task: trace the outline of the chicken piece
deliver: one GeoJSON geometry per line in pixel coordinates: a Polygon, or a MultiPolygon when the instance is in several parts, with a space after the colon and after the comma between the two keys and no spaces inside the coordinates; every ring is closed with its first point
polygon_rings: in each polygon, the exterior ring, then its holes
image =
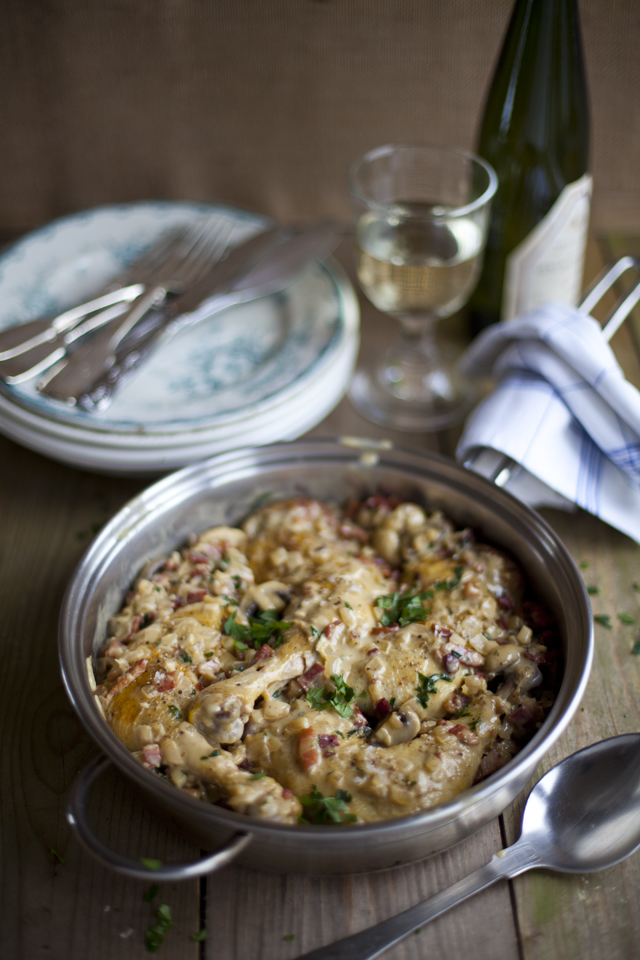
{"type": "Polygon", "coordinates": [[[303,700],[295,701],[291,713],[295,718],[286,717],[268,724],[263,732],[246,737],[247,758],[299,797],[310,796],[314,788],[326,797],[335,795],[339,788],[351,796],[347,809],[360,820],[368,822],[405,815],[448,800],[473,783],[483,755],[492,744],[501,726],[499,714],[500,706],[491,694],[481,694],[470,703],[468,716],[457,720],[428,721],[428,730],[409,741],[387,747],[377,744],[375,737],[367,738],[363,728],[354,727],[354,718],[343,719],[330,709],[318,714],[303,700]]]}
{"type": "Polygon", "coordinates": [[[209,742],[188,722],[181,722],[172,733],[161,740],[160,745],[164,761],[169,765],[170,771],[176,770],[180,776],[184,771],[212,785],[219,795],[232,810],[249,816],[285,823],[296,823],[302,811],[302,807],[292,792],[268,776],[257,778],[252,772],[238,768],[231,756],[224,750],[212,750],[209,742]]]}
{"type": "Polygon", "coordinates": [[[173,730],[183,718],[183,713],[196,691],[197,680],[193,666],[159,657],[154,660],[141,659],[122,675],[113,687],[100,698],[107,721],[116,735],[132,751],[139,750],[173,730]],[[167,670],[167,666],[173,667],[172,671],[167,670]]]}
{"type": "Polygon", "coordinates": [[[363,667],[368,682],[368,691],[374,706],[383,701],[389,704],[395,703],[398,707],[413,699],[424,684],[419,677],[434,678],[422,692],[428,706],[426,710],[421,709],[418,715],[435,719],[443,716],[442,704],[452,691],[461,685],[469,671],[461,665],[452,675],[443,669],[442,660],[436,653],[439,649],[442,641],[435,635],[430,622],[409,624],[402,628],[375,636],[375,646],[371,646],[371,637],[368,642],[370,654],[363,667]]]}
{"type": "Polygon", "coordinates": [[[197,729],[209,742],[230,744],[240,740],[258,697],[271,692],[302,673],[312,664],[315,658],[314,646],[304,630],[299,625],[295,625],[286,632],[284,642],[275,651],[273,656],[259,660],[241,673],[215,683],[197,696],[189,713],[189,719],[197,729]]]}

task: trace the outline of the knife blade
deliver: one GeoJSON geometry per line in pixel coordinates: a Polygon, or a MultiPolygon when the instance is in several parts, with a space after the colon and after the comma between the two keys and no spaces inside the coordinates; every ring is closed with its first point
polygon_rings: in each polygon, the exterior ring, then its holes
{"type": "MultiPolygon", "coordinates": [[[[228,265],[226,276],[221,282],[222,270],[213,269],[210,274],[164,307],[157,320],[151,320],[146,329],[133,330],[121,344],[112,367],[98,378],[87,390],[75,397],[77,403],[87,410],[104,409],[111,403],[115,389],[131,378],[148,354],[161,343],[165,344],[180,331],[234,305],[276,292],[288,286],[310,262],[326,259],[339,243],[343,233],[343,226],[335,221],[327,221],[310,227],[275,229],[262,251],[258,251],[251,265],[240,270],[233,270],[234,263],[228,265]]],[[[233,255],[233,250],[227,259],[218,265],[221,269],[233,255]]]]}

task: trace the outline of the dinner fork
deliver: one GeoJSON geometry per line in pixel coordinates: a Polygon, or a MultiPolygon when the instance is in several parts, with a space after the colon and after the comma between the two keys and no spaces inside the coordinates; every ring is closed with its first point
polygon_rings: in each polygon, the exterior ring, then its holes
{"type": "Polygon", "coordinates": [[[39,391],[53,398],[75,405],[77,397],[114,363],[117,348],[122,341],[147,313],[161,306],[169,293],[180,293],[191,284],[196,283],[211,266],[221,258],[226,251],[233,227],[217,218],[210,218],[177,243],[154,278],[149,290],[142,299],[131,308],[126,315],[113,318],[88,342],[83,344],[46,374],[37,386],[39,391]]]}
{"type": "MultiPolygon", "coordinates": [[[[114,315],[127,309],[127,305],[135,300],[144,292],[145,286],[157,276],[159,271],[175,253],[177,246],[187,238],[194,225],[189,224],[167,231],[115,280],[106,285],[100,293],[90,301],[73,307],[54,317],[40,318],[12,326],[0,332],[0,364],[13,359],[46,343],[56,340],[57,336],[72,329],[85,318],[95,314],[93,328],[99,325],[98,318],[105,322],[111,318],[105,312],[105,308],[112,310],[114,315]]],[[[33,364],[26,363],[25,369],[33,364]]]]}

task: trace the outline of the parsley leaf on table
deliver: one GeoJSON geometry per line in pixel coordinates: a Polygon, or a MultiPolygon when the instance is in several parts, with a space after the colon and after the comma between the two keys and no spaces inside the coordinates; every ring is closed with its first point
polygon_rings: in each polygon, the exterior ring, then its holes
{"type": "Polygon", "coordinates": [[[156,913],[157,923],[152,926],[146,931],[145,938],[145,946],[149,952],[157,952],[163,944],[165,935],[173,926],[170,907],[164,904],[159,906],[156,913]]]}
{"type": "Polygon", "coordinates": [[[609,615],[605,615],[599,614],[601,615],[595,615],[594,618],[595,621],[604,627],[608,629],[613,629],[611,624],[609,615]]]}

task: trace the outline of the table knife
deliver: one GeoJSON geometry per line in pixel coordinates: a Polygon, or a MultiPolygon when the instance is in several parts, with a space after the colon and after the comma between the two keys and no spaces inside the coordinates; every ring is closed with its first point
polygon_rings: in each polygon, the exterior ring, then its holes
{"type": "Polygon", "coordinates": [[[261,250],[257,251],[248,266],[246,257],[240,258],[240,248],[236,248],[201,281],[147,318],[123,340],[109,369],[102,372],[89,384],[73,392],[60,389],[61,379],[57,374],[38,385],[38,389],[47,395],[90,410],[104,409],[110,404],[115,389],[132,376],[152,349],[166,342],[182,330],[231,306],[276,292],[289,285],[310,262],[325,259],[336,247],[342,237],[343,227],[333,220],[298,229],[281,228],[269,231],[261,250]]]}

